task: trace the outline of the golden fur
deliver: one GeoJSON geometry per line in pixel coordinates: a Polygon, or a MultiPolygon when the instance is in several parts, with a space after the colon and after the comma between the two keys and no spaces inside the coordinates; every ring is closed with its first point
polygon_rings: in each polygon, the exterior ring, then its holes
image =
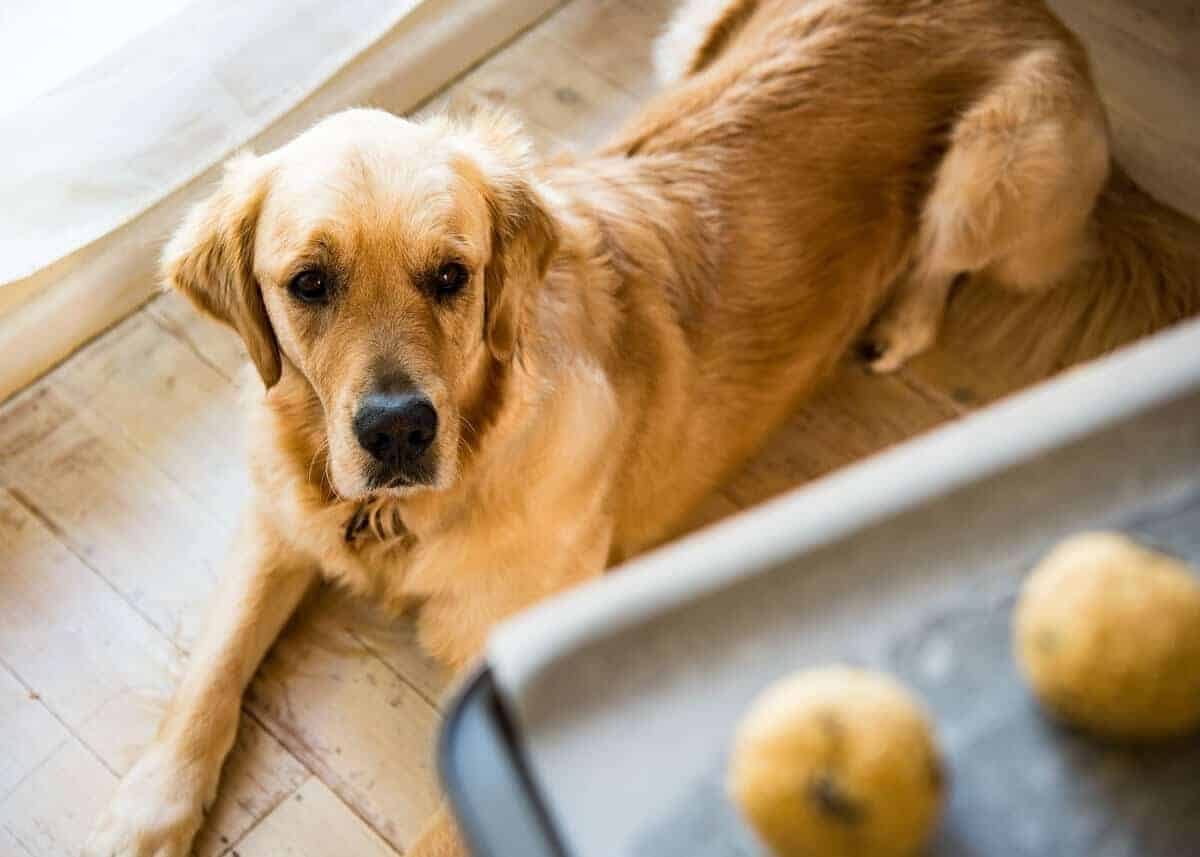
{"type": "MultiPolygon", "coordinates": [[[[400,610],[418,606],[421,643],[451,669],[471,662],[496,621],[673,535],[704,496],[739,465],[865,331],[876,370],[891,370],[935,341],[952,283],[966,281],[954,312],[998,286],[1017,296],[969,314],[980,342],[1044,367],[1090,356],[1198,309],[1198,227],[1151,200],[1110,166],[1106,122],[1080,45],[1037,0],[731,0],[686,7],[663,55],[680,78],[593,158],[537,168],[516,124],[501,115],[413,124],[372,110],[339,113],[271,155],[235,159],[220,190],[189,217],[165,253],[165,276],[201,308],[239,330],[267,390],[251,404],[254,495],[207,632],[155,742],[126,778],[92,839],[91,855],[183,855],[200,821],[236,729],[240,694],[309,583],[321,575],[400,610]],[[430,398],[439,413],[436,472],[425,485],[372,490],[350,424],[359,400],[383,367],[398,367],[430,398]],[[307,264],[337,273],[337,298],[319,311],[290,297],[287,284],[307,264]],[[466,265],[470,281],[453,301],[435,301],[421,283],[449,257],[466,265]]],[[[445,814],[410,852],[417,857],[459,854],[461,849],[445,814]]]]}

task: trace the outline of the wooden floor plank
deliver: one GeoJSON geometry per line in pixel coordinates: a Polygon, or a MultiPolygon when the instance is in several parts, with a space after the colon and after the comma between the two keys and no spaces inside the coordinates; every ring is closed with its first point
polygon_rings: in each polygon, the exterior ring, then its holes
{"type": "MultiPolygon", "coordinates": [[[[47,741],[69,738],[83,742],[114,774],[124,773],[153,734],[180,666],[179,652],[123,599],[57,541],[53,533],[7,493],[0,493],[0,540],[5,556],[22,573],[0,576],[0,648],[7,666],[20,679],[23,696],[31,705],[44,706],[47,716],[36,721],[38,732],[34,734],[28,710],[21,721],[9,723],[9,690],[0,702],[0,734],[27,738],[6,753],[27,764],[47,741]],[[34,702],[25,687],[36,688],[34,702]]],[[[196,851],[197,857],[212,857],[247,830],[266,812],[293,791],[307,772],[289,753],[254,722],[244,717],[235,752],[223,779],[223,792],[209,817],[196,851]]]]}
{"type": "Polygon", "coordinates": [[[69,739],[11,794],[0,803],[0,827],[30,857],[78,857],[91,825],[102,809],[116,781],[115,777],[79,740],[69,739]]]}
{"type": "Polygon", "coordinates": [[[869,375],[859,363],[847,359],[817,395],[802,406],[764,448],[729,484],[724,492],[738,504],[748,507],[900,442],[956,416],[942,401],[928,397],[895,377],[869,375]]]}
{"type": "Polygon", "coordinates": [[[312,777],[293,795],[262,821],[256,828],[237,848],[235,853],[240,857],[330,857],[337,855],[360,857],[394,857],[397,853],[361,819],[357,816],[320,780],[312,777]]]}
{"type": "Polygon", "coordinates": [[[667,23],[678,11],[681,5],[680,0],[626,0],[648,15],[651,21],[655,22],[653,31],[648,34],[642,34],[643,38],[653,39],[665,27],[667,23]]]}
{"type": "MultiPolygon", "coordinates": [[[[474,88],[464,84],[428,102],[411,115],[418,120],[444,114],[461,119],[472,115],[483,110],[493,109],[504,102],[505,96],[498,90],[490,88],[474,88]]],[[[541,126],[529,116],[517,111],[513,111],[520,121],[526,138],[531,142],[538,159],[554,157],[572,151],[571,144],[548,129],[541,126]]]]}
{"type": "Polygon", "coordinates": [[[0,857],[32,857],[31,852],[4,827],[0,825],[0,857]]]}
{"type": "Polygon", "coordinates": [[[244,412],[236,386],[175,336],[164,336],[161,326],[142,311],[119,325],[56,371],[52,382],[71,401],[85,406],[105,423],[118,429],[142,455],[226,525],[234,525],[249,491],[244,464],[244,412]]]}
{"type": "Polygon", "coordinates": [[[297,791],[309,777],[307,769],[280,743],[263,729],[255,720],[243,715],[234,747],[223,772],[217,799],[207,815],[193,848],[193,857],[218,857],[232,851],[260,821],[297,791]]]}
{"type": "Polygon", "coordinates": [[[230,381],[237,382],[248,361],[242,342],[230,328],[204,316],[188,303],[186,299],[176,292],[168,292],[148,304],[144,312],[172,336],[188,345],[196,354],[230,381]]]}
{"type": "MultiPolygon", "coordinates": [[[[169,690],[177,652],[144,618],[60,543],[43,523],[8,493],[0,492],[0,539],[10,570],[0,577],[0,651],[8,668],[69,727],[77,730],[105,706],[117,706],[119,716],[145,733],[151,732],[156,718],[140,701],[144,695],[169,690]]],[[[100,736],[107,740],[95,748],[102,756],[116,757],[121,751],[115,736],[100,736]]]]}
{"type": "Polygon", "coordinates": [[[576,0],[557,11],[539,28],[542,34],[570,51],[575,60],[640,101],[653,93],[657,87],[654,79],[651,56],[651,40],[645,35],[655,33],[659,25],[659,17],[626,0],[576,0]]]}
{"type": "Polygon", "coordinates": [[[438,803],[433,753],[438,717],[436,710],[417,691],[374,656],[338,620],[337,612],[327,608],[319,594],[277,644],[248,691],[248,707],[265,721],[280,724],[279,737],[300,760],[395,847],[402,851],[411,844],[438,803]]]}
{"type": "MultiPolygon", "coordinates": [[[[227,528],[96,414],[70,403],[54,388],[46,386],[26,405],[67,414],[36,443],[13,449],[0,462],[0,477],[42,516],[55,533],[171,640],[186,650],[198,634],[209,595],[214,590],[217,564],[229,537],[227,528]]],[[[21,420],[26,409],[19,408],[0,414],[0,448],[7,433],[5,423],[21,420]]]]}
{"type": "Polygon", "coordinates": [[[329,622],[359,641],[432,705],[438,707],[450,685],[450,674],[422,652],[416,637],[415,616],[393,617],[369,602],[337,591],[327,591],[323,596],[322,609],[329,622]]]}
{"type": "Polygon", "coordinates": [[[542,36],[530,48],[529,58],[541,71],[532,87],[522,95],[518,106],[521,111],[569,142],[580,151],[589,151],[610,136],[636,109],[638,102],[622,89],[574,60],[571,49],[542,36]]]}
{"type": "Polygon", "coordinates": [[[0,797],[0,801],[71,736],[66,727],[55,718],[38,694],[19,681],[6,667],[0,666],[0,737],[0,797]]]}
{"type": "Polygon", "coordinates": [[[489,103],[510,108],[530,123],[547,130],[579,151],[589,150],[636,108],[637,101],[617,85],[573,60],[570,49],[536,30],[524,36],[504,52],[483,63],[464,78],[460,85],[483,96],[489,103]]]}
{"type": "Polygon", "coordinates": [[[61,393],[53,390],[49,376],[0,405],[0,465],[38,443],[74,416],[75,410],[61,393]]]}

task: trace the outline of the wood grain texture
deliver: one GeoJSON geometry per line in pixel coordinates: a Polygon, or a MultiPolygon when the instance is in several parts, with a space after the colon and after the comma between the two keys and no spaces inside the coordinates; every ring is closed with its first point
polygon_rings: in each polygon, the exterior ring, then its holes
{"type": "Polygon", "coordinates": [[[145,314],[174,339],[182,343],[206,363],[228,380],[236,384],[246,364],[245,351],[240,339],[229,328],[200,314],[186,299],[176,292],[170,292],[159,297],[147,305],[145,314]]]}
{"type": "MultiPolygon", "coordinates": [[[[565,141],[570,148],[585,151],[598,143],[637,107],[637,100],[620,86],[576,60],[571,49],[537,30],[517,41],[509,49],[484,63],[463,78],[462,85],[490,105],[512,107],[535,129],[543,129],[552,139],[565,141]]],[[[561,16],[575,11],[572,5],[549,19],[544,26],[561,25],[561,16]]]]}
{"type": "Polygon", "coordinates": [[[157,718],[145,701],[168,690],[177,651],[113,589],[58,541],[44,523],[9,494],[0,494],[0,534],[11,569],[0,580],[0,601],[5,609],[0,627],[0,647],[6,666],[66,726],[78,735],[91,720],[106,711],[111,719],[124,722],[119,735],[111,729],[99,732],[94,750],[116,770],[124,754],[124,739],[131,736],[143,741],[152,731],[157,718]]]}
{"type": "Polygon", "coordinates": [[[438,803],[432,756],[438,718],[436,709],[404,678],[363,645],[335,611],[328,610],[319,594],[277,643],[249,689],[246,706],[264,721],[275,725],[281,742],[300,760],[400,852],[409,847],[438,803]]]}
{"type": "Polygon", "coordinates": [[[9,794],[62,744],[71,737],[65,725],[56,719],[36,692],[19,680],[6,668],[0,668],[0,735],[5,736],[0,746],[0,801],[9,794]]]}
{"type": "Polygon", "coordinates": [[[244,414],[236,388],[224,376],[176,338],[162,336],[162,328],[142,312],[117,327],[55,375],[54,385],[66,398],[110,425],[121,426],[121,435],[173,483],[226,526],[235,522],[249,490],[244,467],[244,414]],[[156,403],[154,408],[145,407],[148,397],[156,403]]]}
{"type": "Polygon", "coordinates": [[[569,52],[576,62],[638,99],[644,99],[655,91],[651,62],[651,40],[643,37],[631,38],[631,34],[656,33],[662,21],[662,16],[625,0],[578,0],[549,18],[541,27],[542,34],[569,52]]]}
{"type": "Polygon", "coordinates": [[[931,428],[958,414],[943,398],[932,396],[908,384],[902,376],[872,376],[858,363],[847,359],[814,398],[802,405],[768,444],[727,487],[724,493],[741,506],[754,505],[808,480],[812,480],[931,428]]]}
{"type": "Polygon", "coordinates": [[[238,846],[237,853],[241,857],[328,857],[332,855],[353,855],[357,857],[387,857],[396,853],[319,779],[311,778],[294,794],[277,808],[238,846]]]}
{"type": "MultiPolygon", "coordinates": [[[[82,559],[161,633],[185,651],[198,632],[205,604],[213,588],[228,528],[106,421],[85,407],[72,405],[60,391],[48,385],[36,390],[26,409],[16,408],[0,420],[0,448],[9,422],[32,415],[39,418],[55,414],[56,422],[40,434],[37,442],[9,453],[0,462],[0,474],[13,492],[27,503],[74,555],[82,559]]],[[[148,412],[159,403],[148,397],[144,406],[148,412]]]]}
{"type": "Polygon", "coordinates": [[[77,857],[92,823],[101,810],[117,779],[80,741],[72,738],[63,743],[49,759],[35,770],[17,790],[0,803],[0,828],[20,850],[15,852],[19,857],[77,857]]]}

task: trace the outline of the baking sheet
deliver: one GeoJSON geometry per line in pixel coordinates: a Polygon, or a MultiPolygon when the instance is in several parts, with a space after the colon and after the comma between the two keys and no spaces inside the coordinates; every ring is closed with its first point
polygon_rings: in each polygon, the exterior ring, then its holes
{"type": "MultiPolygon", "coordinates": [[[[1149,747],[1123,747],[1096,742],[1052,721],[1040,712],[1021,681],[1011,654],[1010,621],[1024,566],[996,570],[1008,583],[991,592],[964,592],[962,603],[923,617],[872,653],[846,652],[846,662],[890,672],[925,699],[936,721],[950,772],[950,800],[940,833],[929,853],[938,857],[1087,855],[1091,857],[1186,857],[1200,853],[1200,737],[1149,747]]],[[[637,836],[632,852],[645,857],[756,857],[762,853],[726,798],[723,785],[726,757],[722,757],[681,801],[637,836]]],[[[1200,492],[1196,491],[1115,523],[1117,527],[1142,542],[1185,559],[1200,569],[1200,492]]]]}
{"type": "Polygon", "coordinates": [[[1200,854],[1200,738],[1143,751],[1108,747],[1079,738],[1042,716],[1015,675],[1008,640],[1009,613],[1021,579],[1040,555],[1063,536],[1088,528],[1118,528],[1200,563],[1200,329],[1194,323],[1148,341],[637,562],[606,580],[541,607],[503,627],[492,641],[488,660],[518,745],[547,814],[571,857],[757,857],[761,852],[724,798],[723,774],[733,728],[751,700],[770,682],[795,670],[843,661],[895,671],[924,695],[935,713],[952,772],[950,806],[933,854],[937,857],[1189,857],[1200,854]]]}

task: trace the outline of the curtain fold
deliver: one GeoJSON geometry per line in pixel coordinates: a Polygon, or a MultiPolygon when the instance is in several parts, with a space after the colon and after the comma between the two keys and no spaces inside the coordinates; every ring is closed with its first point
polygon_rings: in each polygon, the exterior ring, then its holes
{"type": "Polygon", "coordinates": [[[129,223],[263,131],[323,85],[411,14],[422,0],[272,0],[196,0],[126,43],[95,65],[0,116],[0,285],[26,279],[129,223]]]}

